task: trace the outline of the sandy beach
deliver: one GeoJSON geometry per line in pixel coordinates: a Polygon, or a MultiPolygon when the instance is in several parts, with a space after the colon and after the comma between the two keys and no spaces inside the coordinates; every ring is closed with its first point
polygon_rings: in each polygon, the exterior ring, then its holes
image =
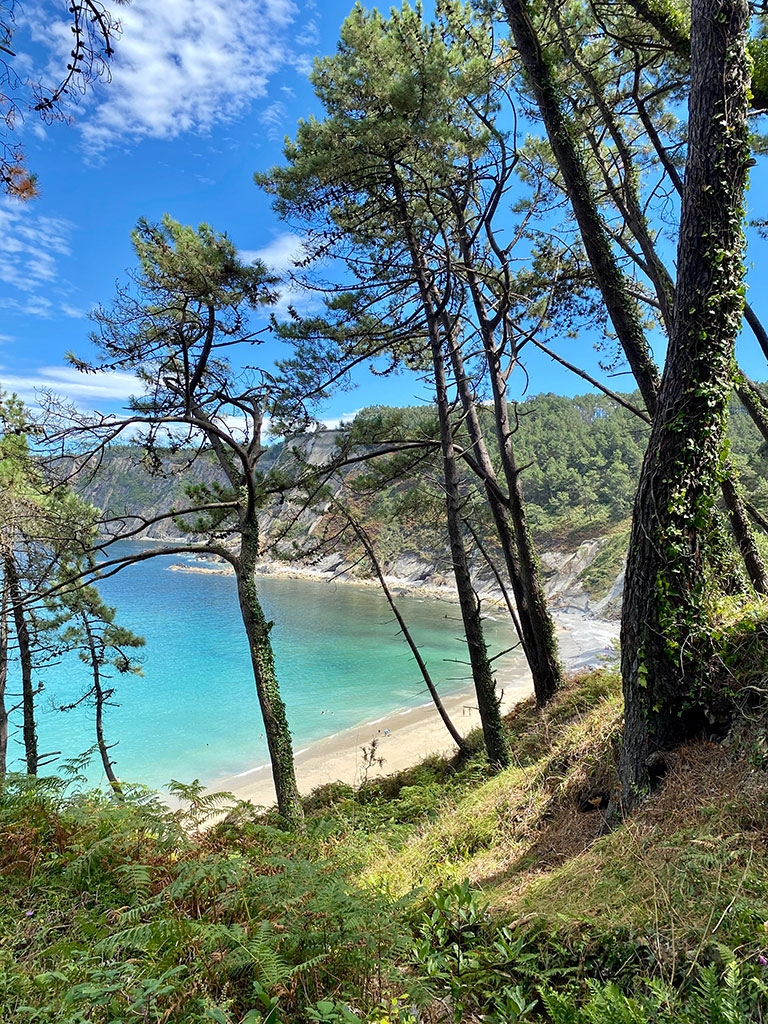
{"type": "MultiPolygon", "coordinates": [[[[367,778],[391,774],[415,764],[433,753],[448,754],[456,748],[433,705],[429,703],[416,708],[391,712],[374,721],[367,721],[312,744],[296,753],[297,780],[302,794],[307,794],[320,785],[338,780],[355,785],[364,780],[362,747],[370,747],[373,740],[378,740],[376,755],[384,759],[384,764],[370,768],[367,778]]],[[[609,651],[618,634],[618,623],[585,618],[574,614],[556,614],[561,657],[567,670],[572,671],[598,664],[609,651]]],[[[211,781],[208,786],[213,790],[228,792],[261,806],[271,806],[274,802],[274,790],[269,765],[254,765],[232,776],[211,781]]],[[[475,697],[470,690],[444,696],[443,701],[454,723],[463,735],[480,725],[475,697]]],[[[505,712],[533,691],[527,671],[497,677],[499,688],[503,690],[502,711],[505,712]]]]}

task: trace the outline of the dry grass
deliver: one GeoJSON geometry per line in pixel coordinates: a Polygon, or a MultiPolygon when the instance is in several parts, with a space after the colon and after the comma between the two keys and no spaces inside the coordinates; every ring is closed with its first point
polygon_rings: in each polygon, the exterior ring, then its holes
{"type": "Polygon", "coordinates": [[[663,784],[636,816],[605,836],[601,803],[615,782],[615,763],[622,706],[617,681],[604,671],[573,680],[544,713],[528,702],[515,709],[508,719],[517,765],[444,804],[441,813],[400,850],[379,859],[367,877],[400,893],[422,884],[428,890],[463,877],[480,887],[496,913],[576,942],[607,941],[612,934],[647,948],[647,954],[672,974],[720,941],[742,951],[762,949],[768,941],[762,922],[768,922],[768,772],[752,764],[743,749],[701,741],[678,750],[663,784]]]}

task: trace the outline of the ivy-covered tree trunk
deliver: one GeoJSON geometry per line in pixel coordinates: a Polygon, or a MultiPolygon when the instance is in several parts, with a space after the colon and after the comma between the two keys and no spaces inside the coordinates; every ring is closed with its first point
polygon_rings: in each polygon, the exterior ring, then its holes
{"type": "Polygon", "coordinates": [[[302,828],[304,819],[303,809],[296,780],[291,735],[288,725],[285,706],[279,691],[270,636],[273,623],[266,620],[258,595],[255,580],[255,568],[259,552],[258,527],[254,522],[242,526],[240,556],[235,563],[239,605],[248,640],[257,694],[264,724],[279,812],[290,828],[302,828]]]}
{"type": "Polygon", "coordinates": [[[17,568],[12,555],[8,554],[4,558],[4,568],[14,621],[22,679],[23,721],[23,736],[27,771],[28,775],[38,775],[38,750],[34,703],[34,690],[32,680],[32,662],[29,630],[24,612],[17,568]]]}
{"type": "Polygon", "coordinates": [[[749,153],[747,118],[749,74],[746,52],[748,0],[693,0],[688,150],[677,259],[678,271],[673,328],[653,427],[636,500],[628,560],[622,618],[622,668],[625,702],[625,731],[619,769],[625,806],[630,806],[652,781],[652,765],[658,752],[670,748],[703,727],[709,681],[707,673],[706,543],[722,462],[734,346],[743,310],[743,197],[749,153]]]}

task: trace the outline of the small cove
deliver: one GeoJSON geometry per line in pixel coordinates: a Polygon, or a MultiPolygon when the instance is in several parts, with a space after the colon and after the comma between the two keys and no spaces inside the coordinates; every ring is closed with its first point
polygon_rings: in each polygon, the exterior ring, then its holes
{"type": "MultiPolygon", "coordinates": [[[[146,636],[142,677],[115,675],[117,707],[107,708],[107,742],[119,741],[112,753],[122,779],[159,787],[173,778],[188,782],[195,778],[211,781],[254,769],[268,758],[232,577],[213,574],[169,571],[169,566],[184,560],[159,556],[136,565],[99,584],[105,600],[118,608],[117,621],[146,636]]],[[[385,599],[376,588],[336,582],[266,576],[258,583],[267,616],[275,622],[272,634],[278,674],[297,751],[315,741],[397,709],[416,707],[429,701],[420,674],[398,630],[385,599]]],[[[40,751],[62,751],[61,758],[75,756],[93,744],[93,711],[86,707],[60,714],[55,708],[73,701],[87,685],[87,670],[74,655],[34,673],[45,687],[38,699],[40,751]]],[[[458,606],[444,600],[405,596],[397,602],[442,693],[461,691],[468,683],[466,650],[457,639],[461,634],[458,606]]],[[[487,623],[487,638],[492,655],[512,645],[515,639],[503,612],[493,609],[487,623]]],[[[494,663],[506,675],[520,660],[515,652],[494,663]]],[[[21,744],[11,743],[12,768],[20,768],[21,744]]],[[[89,774],[95,782],[101,775],[95,763],[89,774]]]]}

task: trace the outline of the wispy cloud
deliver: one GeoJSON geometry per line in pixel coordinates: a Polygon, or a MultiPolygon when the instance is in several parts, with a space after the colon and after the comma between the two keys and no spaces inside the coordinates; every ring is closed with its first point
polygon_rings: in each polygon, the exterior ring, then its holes
{"type": "MultiPolygon", "coordinates": [[[[235,119],[266,94],[269,78],[282,66],[296,66],[298,44],[289,27],[300,12],[294,0],[135,0],[119,12],[123,31],[116,44],[109,87],[92,92],[83,104],[79,124],[87,144],[95,150],[131,137],[173,138],[187,131],[206,132],[216,124],[235,119]]],[[[53,46],[58,61],[69,52],[72,38],[64,21],[52,25],[46,21],[42,43],[53,46]]]]}
{"type": "Polygon", "coordinates": [[[0,278],[4,283],[22,291],[30,293],[55,280],[58,276],[57,263],[59,257],[71,255],[70,241],[74,226],[69,220],[42,215],[33,207],[16,203],[8,199],[1,199],[0,204],[0,236],[3,240],[0,256],[0,278]]]}
{"type": "Polygon", "coordinates": [[[52,392],[79,404],[82,400],[95,401],[120,401],[143,392],[143,386],[139,379],[131,374],[113,371],[100,374],[84,374],[72,367],[57,367],[45,366],[26,374],[8,373],[0,367],[0,387],[5,391],[14,392],[27,402],[34,402],[42,390],[52,392]]]}
{"type": "Polygon", "coordinates": [[[267,136],[273,141],[279,141],[285,134],[285,124],[287,116],[287,109],[284,103],[278,100],[273,102],[262,111],[259,118],[261,122],[267,129],[267,136]]]}
{"type": "Polygon", "coordinates": [[[72,237],[77,227],[68,219],[46,216],[37,205],[27,204],[23,205],[5,198],[0,200],[0,236],[2,240],[0,251],[0,279],[5,287],[0,302],[0,308],[12,313],[43,318],[58,316],[83,317],[87,312],[71,303],[71,291],[62,278],[62,263],[72,255],[72,237]]]}
{"type": "MultiPolygon", "coordinates": [[[[290,232],[284,232],[277,235],[263,248],[251,250],[240,250],[239,255],[244,262],[260,260],[274,273],[287,278],[298,262],[306,255],[303,242],[300,236],[290,232]]],[[[297,281],[285,280],[279,287],[278,303],[268,309],[279,318],[287,316],[290,307],[305,314],[322,306],[321,299],[315,291],[303,286],[297,281]]]]}
{"type": "Polygon", "coordinates": [[[334,418],[324,418],[319,421],[322,425],[328,429],[334,430],[345,424],[351,423],[361,410],[358,409],[351,412],[345,412],[334,418]]]}

